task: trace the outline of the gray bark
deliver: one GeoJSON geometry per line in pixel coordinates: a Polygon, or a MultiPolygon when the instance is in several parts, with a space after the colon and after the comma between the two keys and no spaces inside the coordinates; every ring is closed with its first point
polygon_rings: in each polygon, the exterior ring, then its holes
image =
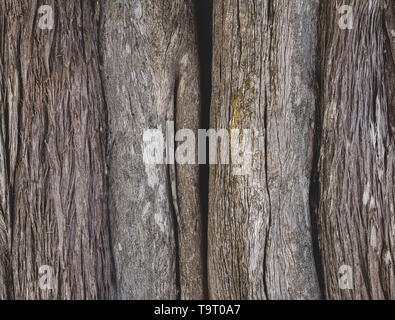
{"type": "Polygon", "coordinates": [[[257,1],[219,0],[214,2],[213,92],[212,96],[211,127],[217,129],[250,129],[254,132],[252,155],[253,159],[251,175],[237,177],[232,174],[232,166],[217,165],[210,168],[209,214],[208,232],[209,240],[209,298],[230,299],[320,299],[320,295],[312,248],[309,196],[316,96],[315,70],[316,58],[318,3],[310,0],[298,1],[257,1]]]}
{"type": "Polygon", "coordinates": [[[353,28],[349,30],[342,30],[338,27],[339,15],[336,9],[343,3],[339,1],[328,1],[323,3],[321,13],[322,29],[321,50],[322,69],[320,114],[322,119],[322,132],[319,165],[319,204],[318,213],[320,249],[322,258],[326,297],[330,299],[395,299],[394,255],[395,225],[394,202],[395,197],[394,188],[395,169],[394,154],[395,67],[394,32],[395,6],[393,1],[364,1],[356,0],[348,2],[353,8],[354,17],[353,28]],[[339,284],[339,278],[347,276],[339,272],[342,265],[351,267],[353,283],[349,289],[342,289],[339,284]]]}
{"type": "Polygon", "coordinates": [[[102,35],[104,87],[108,111],[109,131],[108,148],[111,227],[119,299],[175,299],[179,290],[182,298],[203,298],[203,278],[201,244],[201,220],[198,183],[198,167],[189,165],[149,165],[143,162],[143,132],[148,129],[159,128],[165,136],[166,120],[175,120],[175,129],[188,128],[196,131],[199,126],[199,114],[200,106],[198,61],[192,1],[131,1],[104,1],[102,35]],[[180,289],[177,284],[177,270],[179,270],[180,289]]]}

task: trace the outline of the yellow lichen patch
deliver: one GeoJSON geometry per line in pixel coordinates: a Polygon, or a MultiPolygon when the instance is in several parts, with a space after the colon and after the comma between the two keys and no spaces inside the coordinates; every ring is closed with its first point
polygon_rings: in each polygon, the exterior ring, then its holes
{"type": "Polygon", "coordinates": [[[237,93],[232,98],[232,113],[230,123],[230,130],[239,128],[240,124],[247,116],[251,114],[249,106],[248,96],[251,95],[251,87],[249,78],[244,78],[242,82],[242,86],[237,89],[237,93]]]}

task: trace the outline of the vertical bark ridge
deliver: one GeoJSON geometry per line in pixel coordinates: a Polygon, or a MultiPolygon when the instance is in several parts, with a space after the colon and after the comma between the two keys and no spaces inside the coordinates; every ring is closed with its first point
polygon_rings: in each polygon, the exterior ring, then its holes
{"type": "MultiPolygon", "coordinates": [[[[200,127],[201,102],[200,91],[200,76],[197,43],[197,36],[194,17],[194,7],[189,5],[184,15],[186,25],[183,29],[182,40],[178,59],[177,86],[177,97],[176,95],[177,107],[175,116],[176,124],[176,130],[187,128],[193,131],[195,138],[195,164],[177,164],[176,168],[177,184],[176,185],[179,214],[178,225],[178,242],[180,257],[179,265],[180,273],[181,299],[199,299],[203,298],[203,263],[202,240],[202,216],[200,200],[199,179],[199,165],[197,164],[198,146],[198,130],[200,127]]],[[[176,147],[180,145],[179,141],[176,145],[176,147]]]]}

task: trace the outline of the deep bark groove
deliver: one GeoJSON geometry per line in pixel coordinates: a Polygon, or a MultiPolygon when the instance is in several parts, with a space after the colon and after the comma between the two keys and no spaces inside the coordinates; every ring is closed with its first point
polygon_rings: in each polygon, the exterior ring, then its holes
{"type": "MultiPolygon", "coordinates": [[[[212,62],[212,1],[195,1],[195,6],[199,56],[199,60],[201,80],[200,82],[202,106],[200,128],[208,130],[210,121],[209,117],[210,113],[211,95],[212,86],[211,82],[212,62]]],[[[202,215],[202,245],[203,267],[204,298],[208,299],[208,268],[207,264],[208,232],[208,209],[209,193],[209,168],[208,164],[209,156],[209,151],[208,144],[206,144],[206,164],[200,165],[200,172],[199,185],[201,201],[202,215]]]]}

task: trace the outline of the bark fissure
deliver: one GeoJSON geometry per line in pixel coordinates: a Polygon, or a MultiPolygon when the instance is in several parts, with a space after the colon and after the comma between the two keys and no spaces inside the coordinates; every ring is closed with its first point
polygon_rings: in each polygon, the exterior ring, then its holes
{"type": "MultiPolygon", "coordinates": [[[[269,300],[269,286],[267,278],[267,261],[269,246],[269,238],[270,230],[272,223],[271,202],[269,186],[269,183],[267,179],[268,175],[268,167],[267,165],[268,161],[267,152],[268,148],[267,133],[267,111],[266,98],[265,99],[264,124],[265,140],[264,146],[265,162],[265,175],[266,179],[265,183],[267,192],[268,202],[268,213],[269,215],[268,226],[265,243],[263,262],[263,267],[264,289],[265,295],[269,300]]],[[[265,90],[265,98],[267,94],[265,90]]]]}
{"type": "MultiPolygon", "coordinates": [[[[270,230],[272,225],[272,210],[268,178],[268,141],[267,137],[268,131],[268,119],[267,115],[268,109],[268,92],[265,86],[264,95],[265,99],[264,116],[264,141],[265,171],[265,179],[266,189],[268,200],[268,216],[269,214],[268,226],[265,243],[264,254],[263,267],[264,287],[265,297],[270,300],[269,293],[269,288],[270,284],[268,283],[267,274],[267,262],[269,246],[270,242],[269,241],[270,230]]],[[[272,9],[272,5],[271,0],[269,0],[267,8],[268,11],[267,16],[272,17],[271,11],[272,9]]],[[[272,35],[269,35],[270,41],[269,47],[272,48],[272,35]]],[[[271,62],[271,49],[269,49],[268,61],[271,62]]],[[[268,20],[268,26],[272,26],[272,21],[268,20]]],[[[262,66],[261,71],[262,73],[262,66]]]]}
{"type": "MultiPolygon", "coordinates": [[[[180,276],[181,278],[180,269],[180,263],[181,265],[180,256],[180,248],[178,232],[179,232],[179,224],[180,220],[179,215],[180,215],[179,208],[179,204],[177,196],[177,185],[178,187],[177,178],[177,173],[176,169],[174,165],[169,165],[167,168],[168,180],[169,182],[168,187],[169,199],[172,199],[172,204],[171,209],[173,226],[175,243],[175,251],[176,275],[177,299],[181,299],[181,283],[180,276]]],[[[179,80],[177,75],[175,80],[174,91],[174,118],[178,117],[177,116],[177,107],[178,85],[179,80]]],[[[176,133],[177,129],[176,123],[174,126],[174,130],[176,133]]]]}
{"type": "MultiPolygon", "coordinates": [[[[200,128],[208,130],[210,121],[210,110],[212,86],[211,82],[212,60],[212,1],[195,1],[195,16],[197,29],[200,75],[201,75],[200,86],[202,101],[200,124],[200,128]]],[[[203,270],[203,296],[206,300],[209,296],[208,287],[208,267],[207,263],[208,257],[208,203],[209,173],[208,169],[209,153],[209,145],[206,143],[206,163],[200,165],[200,176],[199,180],[200,198],[202,211],[201,215],[202,223],[202,248],[203,270]]]]}

